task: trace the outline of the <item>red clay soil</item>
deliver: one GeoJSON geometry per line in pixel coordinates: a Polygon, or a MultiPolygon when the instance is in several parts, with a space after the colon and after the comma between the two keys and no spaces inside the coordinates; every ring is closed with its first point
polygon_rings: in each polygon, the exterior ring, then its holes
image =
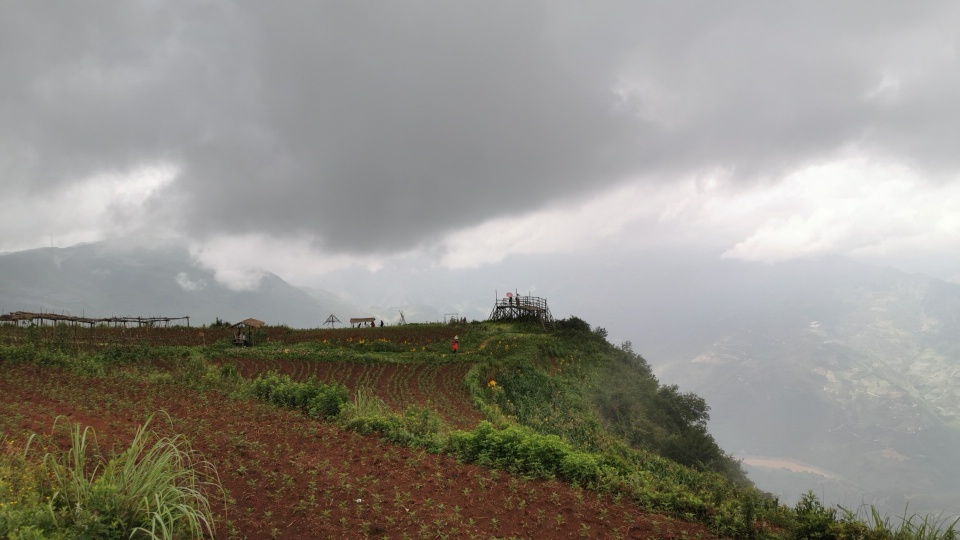
{"type": "Polygon", "coordinates": [[[182,433],[216,467],[227,497],[212,493],[218,513],[217,538],[542,538],[713,538],[705,527],[645,512],[630,503],[617,501],[554,481],[529,481],[501,472],[459,463],[454,459],[391,445],[374,436],[363,436],[261,403],[233,400],[216,393],[203,393],[168,384],[153,384],[122,378],[85,378],[54,368],[16,365],[0,362],[0,434],[17,439],[27,432],[50,433],[55,419],[61,415],[84,425],[95,426],[102,446],[130,441],[138,423],[161,410],[170,416],[157,415],[151,425],[160,434],[182,433]]]}
{"type": "Polygon", "coordinates": [[[463,386],[463,380],[471,365],[466,363],[432,364],[366,364],[343,362],[327,362],[291,359],[236,359],[232,358],[222,363],[234,363],[243,377],[252,378],[269,371],[276,371],[298,381],[305,381],[312,377],[327,383],[336,381],[346,386],[353,394],[358,387],[364,386],[369,388],[396,412],[403,412],[409,405],[426,406],[439,412],[453,428],[469,430],[476,426],[482,418],[463,386]]]}

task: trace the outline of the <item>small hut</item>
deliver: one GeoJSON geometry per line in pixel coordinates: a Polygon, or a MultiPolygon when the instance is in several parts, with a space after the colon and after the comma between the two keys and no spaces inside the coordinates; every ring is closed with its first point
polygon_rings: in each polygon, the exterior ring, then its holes
{"type": "Polygon", "coordinates": [[[361,317],[359,318],[350,318],[350,323],[352,327],[355,323],[358,328],[366,326],[373,327],[375,326],[376,318],[374,317],[361,317]]]}
{"type": "Polygon", "coordinates": [[[238,346],[250,346],[254,344],[253,331],[258,330],[266,326],[265,322],[252,318],[248,318],[231,326],[233,330],[233,343],[238,346]]]}

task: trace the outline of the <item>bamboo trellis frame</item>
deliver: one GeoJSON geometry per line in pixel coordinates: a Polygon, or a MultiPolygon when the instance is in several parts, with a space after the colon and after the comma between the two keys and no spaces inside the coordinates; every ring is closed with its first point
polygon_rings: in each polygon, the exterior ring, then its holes
{"type": "Polygon", "coordinates": [[[102,318],[81,317],[52,313],[15,311],[7,314],[0,314],[0,322],[13,322],[19,325],[23,322],[28,321],[39,326],[43,325],[48,321],[52,324],[68,323],[77,325],[84,324],[91,326],[102,324],[127,327],[134,323],[137,327],[154,326],[160,323],[167,328],[171,323],[175,324],[179,321],[185,321],[188,328],[190,324],[190,316],[176,317],[143,317],[117,316],[102,318]]]}

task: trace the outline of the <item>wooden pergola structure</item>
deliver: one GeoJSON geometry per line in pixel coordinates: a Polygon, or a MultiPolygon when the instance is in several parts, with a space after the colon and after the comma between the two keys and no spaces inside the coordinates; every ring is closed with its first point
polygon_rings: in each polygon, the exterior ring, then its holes
{"type": "Polygon", "coordinates": [[[173,322],[175,326],[178,321],[186,321],[186,327],[190,327],[189,316],[177,317],[141,317],[118,316],[102,318],[82,317],[52,313],[15,311],[7,314],[0,314],[0,322],[13,322],[19,326],[23,322],[28,322],[40,326],[49,323],[53,325],[60,324],[87,325],[91,327],[100,324],[105,324],[117,327],[127,327],[133,323],[138,327],[162,325],[167,328],[173,322]]]}
{"type": "Polygon", "coordinates": [[[360,318],[350,318],[350,322],[351,326],[358,323],[358,327],[368,323],[370,327],[375,327],[376,317],[362,317],[360,318]]]}

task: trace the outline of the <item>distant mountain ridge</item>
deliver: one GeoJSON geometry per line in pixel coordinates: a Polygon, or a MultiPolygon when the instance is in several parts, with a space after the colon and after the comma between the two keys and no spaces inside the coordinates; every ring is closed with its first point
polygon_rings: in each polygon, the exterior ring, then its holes
{"type": "Polygon", "coordinates": [[[44,248],[0,254],[0,311],[38,311],[98,317],[121,316],[191,316],[191,324],[207,324],[219,319],[233,322],[251,317],[276,325],[283,324],[295,327],[319,327],[333,311],[347,317],[357,309],[331,294],[318,299],[271,273],[264,273],[256,290],[234,291],[217,282],[212,272],[195,264],[186,248],[173,242],[151,247],[138,247],[100,242],[64,248],[44,248]]]}

